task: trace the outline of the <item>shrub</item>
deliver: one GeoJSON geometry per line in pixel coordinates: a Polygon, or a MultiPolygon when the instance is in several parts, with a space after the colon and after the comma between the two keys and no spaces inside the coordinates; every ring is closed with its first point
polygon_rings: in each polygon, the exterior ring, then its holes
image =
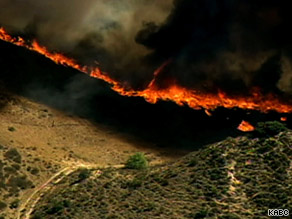
{"type": "Polygon", "coordinates": [[[19,164],[12,164],[11,166],[16,170],[20,170],[20,168],[21,168],[19,164]]]}
{"type": "Polygon", "coordinates": [[[206,218],[207,217],[209,213],[209,209],[202,208],[204,209],[200,209],[199,212],[197,212],[194,216],[195,219],[206,218]]]}
{"type": "Polygon", "coordinates": [[[5,203],[1,201],[0,202],[0,211],[5,209],[7,207],[6,203],[5,203]]]}
{"type": "Polygon", "coordinates": [[[252,133],[253,137],[266,137],[273,136],[283,131],[287,130],[286,126],[283,124],[277,121],[269,121],[267,122],[259,122],[256,127],[255,131],[252,133]]]}
{"type": "Polygon", "coordinates": [[[11,132],[13,132],[17,130],[13,127],[8,127],[8,130],[11,132]]]}
{"type": "Polygon", "coordinates": [[[74,181],[70,184],[71,186],[75,184],[79,183],[85,180],[90,176],[91,172],[91,171],[85,168],[81,168],[78,170],[79,174],[77,175],[77,179],[75,178],[76,180],[74,181]]]}
{"type": "Polygon", "coordinates": [[[63,210],[64,208],[64,206],[62,202],[60,202],[54,201],[49,208],[46,213],[51,215],[54,214],[55,214],[63,210]]]}
{"type": "Polygon", "coordinates": [[[3,168],[6,173],[12,174],[17,172],[15,168],[8,166],[7,166],[3,168]]]}
{"type": "Polygon", "coordinates": [[[27,178],[24,174],[23,176],[13,176],[10,178],[9,179],[7,183],[7,186],[11,187],[15,189],[17,188],[24,189],[32,188],[33,187],[33,183],[29,180],[27,178]]]}
{"type": "Polygon", "coordinates": [[[30,171],[31,174],[36,175],[39,173],[39,169],[38,169],[34,167],[34,169],[33,167],[30,171]]]}
{"type": "Polygon", "coordinates": [[[82,181],[88,178],[89,177],[91,172],[89,172],[91,171],[85,168],[84,168],[82,169],[81,169],[79,174],[78,177],[79,181],[82,181]]]}
{"type": "Polygon", "coordinates": [[[21,163],[21,156],[18,151],[14,148],[12,148],[8,150],[4,155],[5,158],[13,161],[17,163],[21,163]]]}
{"type": "Polygon", "coordinates": [[[142,180],[135,178],[131,181],[130,181],[127,183],[128,187],[135,189],[141,186],[142,184],[142,180]]]}
{"type": "Polygon", "coordinates": [[[18,208],[20,201],[21,200],[18,199],[14,200],[14,201],[10,203],[10,208],[13,209],[18,208]]]}
{"type": "Polygon", "coordinates": [[[197,165],[197,160],[198,159],[194,158],[190,160],[187,166],[189,167],[193,167],[197,165]]]}
{"type": "Polygon", "coordinates": [[[125,165],[126,168],[131,169],[146,169],[148,166],[148,162],[143,153],[137,152],[139,153],[133,154],[135,155],[130,156],[125,165]]]}

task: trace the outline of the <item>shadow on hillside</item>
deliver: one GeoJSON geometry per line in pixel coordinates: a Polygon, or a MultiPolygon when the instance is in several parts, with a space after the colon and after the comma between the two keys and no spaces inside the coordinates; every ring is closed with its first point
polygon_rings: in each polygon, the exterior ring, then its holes
{"type": "Polygon", "coordinates": [[[230,136],[235,136],[242,133],[236,130],[237,125],[244,119],[248,118],[253,121],[278,118],[278,114],[261,114],[254,112],[251,113],[240,110],[233,110],[219,109],[215,111],[211,117],[207,116],[203,110],[197,111],[191,109],[187,107],[180,107],[173,103],[169,102],[160,102],[154,105],[146,102],[141,98],[131,98],[123,97],[110,90],[109,86],[103,82],[89,77],[72,69],[57,65],[53,63],[49,60],[39,55],[25,49],[8,44],[4,42],[0,42],[0,64],[1,68],[0,79],[8,90],[63,111],[72,114],[88,119],[98,126],[103,125],[120,134],[126,134],[132,139],[150,142],[160,147],[191,151],[199,148],[206,144],[215,142],[230,136]]]}

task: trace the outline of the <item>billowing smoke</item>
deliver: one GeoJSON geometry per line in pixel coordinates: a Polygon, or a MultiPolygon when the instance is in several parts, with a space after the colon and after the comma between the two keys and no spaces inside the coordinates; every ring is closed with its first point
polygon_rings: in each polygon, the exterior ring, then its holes
{"type": "Polygon", "coordinates": [[[142,58],[150,51],[145,47],[135,42],[135,37],[138,31],[143,27],[144,23],[153,22],[159,25],[164,22],[171,10],[172,6],[172,0],[159,1],[155,0],[68,0],[29,0],[25,1],[21,0],[0,0],[0,25],[11,31],[22,35],[27,38],[35,38],[43,44],[51,49],[66,53],[84,63],[89,64],[100,63],[102,68],[120,77],[129,78],[130,74],[134,72],[138,72],[138,67],[143,68],[142,58]]]}
{"type": "Polygon", "coordinates": [[[277,1],[273,0],[149,0],[73,0],[69,2],[65,0],[13,0],[0,0],[0,24],[12,31],[19,32],[28,37],[36,38],[43,44],[52,49],[64,52],[87,64],[98,64],[114,77],[122,81],[126,81],[133,87],[139,87],[148,83],[152,76],[154,70],[167,60],[171,60],[158,79],[162,87],[169,81],[174,81],[188,87],[203,89],[211,91],[221,89],[243,92],[255,86],[259,86],[265,91],[292,93],[292,38],[290,28],[292,17],[291,9],[292,3],[288,0],[277,1]]]}
{"type": "Polygon", "coordinates": [[[137,36],[137,41],[155,51],[147,59],[152,60],[165,60],[170,58],[174,61],[160,81],[164,81],[168,78],[173,78],[186,86],[203,88],[212,90],[222,87],[226,89],[241,91],[247,90],[257,85],[267,91],[275,91],[280,90],[291,93],[292,89],[291,84],[292,75],[291,56],[292,35],[289,27],[292,20],[291,1],[287,0],[280,1],[266,0],[175,0],[173,10],[166,23],[161,26],[149,23],[137,36]]]}

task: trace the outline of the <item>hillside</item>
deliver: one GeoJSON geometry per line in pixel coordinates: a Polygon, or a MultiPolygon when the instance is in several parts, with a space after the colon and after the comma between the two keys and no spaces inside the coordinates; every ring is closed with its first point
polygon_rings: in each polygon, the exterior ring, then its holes
{"type": "Polygon", "coordinates": [[[13,94],[2,88],[0,90],[0,161],[0,217],[15,219],[23,207],[26,207],[25,203],[33,193],[46,184],[52,177],[56,176],[64,170],[74,171],[76,167],[80,166],[93,165],[100,167],[119,165],[125,161],[129,155],[142,150],[150,156],[153,162],[158,163],[171,160],[181,155],[170,151],[166,151],[129,137],[118,133],[105,126],[99,125],[71,114],[65,113],[23,97],[13,94]]]}
{"type": "Polygon", "coordinates": [[[266,219],[272,213],[292,213],[292,35],[288,28],[292,22],[292,1],[234,0],[127,0],[58,1],[40,0],[0,0],[0,219],[194,219],[266,219]]]}
{"type": "Polygon", "coordinates": [[[277,136],[270,134],[261,138],[249,137],[235,137],[243,134],[236,129],[243,119],[255,124],[260,121],[279,120],[285,117],[287,126],[292,127],[290,115],[273,112],[267,113],[246,110],[222,108],[209,112],[178,106],[174,103],[162,101],[156,104],[149,104],[142,98],[129,98],[118,95],[107,84],[69,68],[54,63],[40,55],[0,41],[1,52],[0,102],[0,218],[67,218],[202,218],[206,217],[229,218],[244,218],[265,217],[268,208],[287,208],[291,206],[291,147],[292,135],[290,131],[286,131],[277,136]],[[143,152],[151,165],[147,170],[131,170],[122,168],[127,159],[137,152],[143,152]]]}
{"type": "Polygon", "coordinates": [[[112,168],[102,169],[100,173],[95,169],[88,170],[80,169],[73,173],[56,184],[53,189],[42,197],[34,210],[32,218],[173,218],[267,218],[267,208],[286,208],[291,209],[292,203],[292,178],[291,174],[292,144],[292,131],[285,131],[277,135],[263,138],[247,137],[228,138],[225,140],[205,147],[196,152],[191,153],[177,161],[143,170],[116,169],[112,168]]]}

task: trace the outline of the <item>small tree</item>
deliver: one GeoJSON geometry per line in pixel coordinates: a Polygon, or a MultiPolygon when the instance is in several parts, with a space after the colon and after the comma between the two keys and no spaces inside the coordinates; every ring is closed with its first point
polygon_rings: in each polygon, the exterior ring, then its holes
{"type": "Polygon", "coordinates": [[[135,155],[130,156],[125,165],[126,168],[131,169],[146,169],[148,166],[148,162],[143,153],[137,152],[139,153],[133,154],[135,155]]]}

